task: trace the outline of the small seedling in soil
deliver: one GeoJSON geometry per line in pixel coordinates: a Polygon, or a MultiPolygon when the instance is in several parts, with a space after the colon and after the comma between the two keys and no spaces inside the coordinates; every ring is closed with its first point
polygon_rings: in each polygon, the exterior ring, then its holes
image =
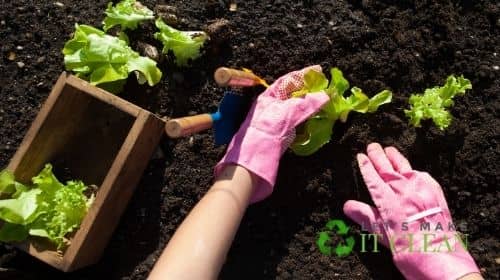
{"type": "Polygon", "coordinates": [[[59,182],[53,173],[51,164],[47,164],[39,174],[32,178],[33,186],[27,186],[15,181],[14,175],[10,172],[5,170],[0,173],[0,194],[7,199],[0,200],[0,218],[3,222],[0,231],[0,241],[7,242],[18,242],[26,240],[29,236],[33,236],[46,238],[56,245],[59,250],[63,249],[69,242],[66,236],[79,227],[82,221],[94,199],[94,194],[86,198],[85,193],[87,187],[82,181],[68,181],[65,185],[59,182]]]}
{"type": "Polygon", "coordinates": [[[451,114],[447,109],[454,105],[453,98],[457,95],[464,95],[467,89],[473,89],[470,81],[462,76],[457,78],[453,75],[450,75],[447,79],[445,85],[441,87],[434,87],[425,90],[423,94],[412,94],[409,100],[410,109],[404,111],[409,120],[410,124],[416,127],[421,127],[421,120],[431,119],[440,130],[444,130],[451,124],[453,116],[451,114]]]}
{"type": "Polygon", "coordinates": [[[345,122],[350,112],[355,111],[361,113],[371,113],[376,111],[380,105],[391,102],[392,98],[392,93],[388,90],[384,90],[377,94],[371,98],[367,97],[359,87],[352,87],[350,96],[344,98],[344,93],[350,87],[349,83],[343,76],[342,72],[336,68],[331,68],[331,79],[330,83],[323,73],[312,70],[308,71],[304,77],[304,87],[300,90],[292,94],[292,97],[300,97],[307,94],[324,91],[330,96],[330,100],[327,104],[323,106],[319,113],[314,115],[298,128],[297,136],[291,146],[295,154],[303,156],[311,155],[318,150],[324,145],[330,141],[334,124],[338,120],[345,122]]]}
{"type": "Polygon", "coordinates": [[[105,12],[106,16],[103,22],[103,30],[107,31],[115,26],[120,26],[121,30],[123,31],[127,29],[135,30],[140,22],[154,19],[153,11],[144,6],[140,2],[133,0],[123,0],[120,2],[118,2],[114,7],[112,2],[109,3],[105,12]]]}
{"type": "Polygon", "coordinates": [[[96,85],[113,93],[118,93],[122,90],[127,78],[131,72],[135,73],[140,84],[148,83],[151,87],[158,83],[162,77],[162,73],[156,65],[155,61],[147,57],[140,56],[136,51],[132,50],[128,44],[128,39],[122,31],[120,38],[111,36],[106,34],[102,31],[91,26],[75,24],[75,30],[74,37],[66,42],[63,50],[65,67],[68,70],[75,72],[77,76],[88,81],[93,85],[96,85]]]}
{"type": "Polygon", "coordinates": [[[201,56],[201,49],[202,47],[209,37],[204,31],[180,31],[164,23],[164,21],[160,18],[155,21],[156,26],[160,31],[154,34],[155,38],[163,43],[163,48],[162,53],[167,54],[171,51],[175,57],[175,62],[179,67],[187,66],[190,60],[194,60],[201,56]]]}

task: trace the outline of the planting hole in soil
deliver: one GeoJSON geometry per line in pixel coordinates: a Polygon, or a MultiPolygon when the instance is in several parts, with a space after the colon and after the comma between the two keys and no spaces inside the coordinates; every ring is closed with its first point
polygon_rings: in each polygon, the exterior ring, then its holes
{"type": "MultiPolygon", "coordinates": [[[[468,235],[469,250],[485,279],[500,279],[499,192],[500,149],[498,145],[500,100],[500,7],[498,1],[244,1],[163,1],[143,0],[142,5],[154,12],[154,19],[148,19],[126,29],[130,48],[141,55],[155,60],[162,76],[149,86],[133,71],[124,71],[124,90],[116,95],[161,118],[176,119],[216,112],[226,90],[217,83],[213,75],[220,66],[236,69],[248,68],[270,84],[286,73],[316,64],[321,65],[328,81],[330,68],[339,68],[352,87],[359,87],[369,99],[384,90],[392,91],[392,101],[367,114],[351,112],[345,121],[336,121],[328,141],[309,156],[298,156],[290,149],[282,156],[274,192],[269,198],[249,207],[241,223],[220,275],[219,279],[399,279],[403,277],[393,263],[390,251],[380,246],[375,254],[372,242],[367,244],[366,253],[361,252],[360,227],[343,213],[343,204],[350,198],[374,205],[356,162],[356,153],[365,152],[370,141],[396,147],[411,163],[414,169],[428,172],[442,187],[456,228],[468,235]],[[426,89],[443,86],[450,75],[470,79],[472,88],[453,99],[453,105],[443,108],[452,116],[451,123],[437,126],[429,115],[411,124],[407,113],[418,105],[408,103],[412,94],[423,95],[426,89]],[[183,31],[210,30],[209,24],[224,22],[221,39],[207,40],[194,59],[176,61],[175,50],[163,51],[167,39],[157,40],[155,21],[160,14],[164,23],[183,31]],[[352,236],[358,239],[348,256],[324,255],[317,246],[318,235],[330,220],[342,220],[350,229],[347,235],[332,234],[326,245],[334,247],[352,236]]],[[[68,274],[59,271],[6,243],[0,246],[0,279],[68,278],[75,279],[145,279],[180,224],[213,183],[213,168],[224,155],[227,146],[216,146],[212,129],[174,139],[164,137],[159,144],[143,145],[152,149],[130,158],[130,162],[143,163],[146,170],[139,172],[137,188],[124,183],[115,190],[131,196],[130,201],[114,202],[125,210],[122,216],[112,216],[109,220],[119,225],[109,236],[109,243],[103,242],[103,254],[97,263],[68,274]]],[[[76,23],[102,29],[108,1],[20,1],[3,1],[0,16],[0,168],[8,166],[59,76],[66,69],[61,51],[74,34],[76,23]]],[[[56,175],[62,179],[81,179],[85,184],[98,186],[98,197],[107,174],[137,118],[70,89],[72,109],[54,104],[63,118],[48,114],[47,121],[65,128],[57,131],[41,126],[45,141],[38,141],[19,163],[18,180],[26,184],[48,163],[53,163],[56,175]]],[[[254,97],[263,92],[264,86],[240,90],[246,95],[254,97]]],[[[115,24],[106,34],[117,37],[120,26],[115,24]]],[[[160,135],[164,130],[164,122],[154,123],[160,135]]],[[[301,135],[307,130],[302,127],[297,130],[301,135]]],[[[127,168],[120,175],[130,174],[127,168]]]]}

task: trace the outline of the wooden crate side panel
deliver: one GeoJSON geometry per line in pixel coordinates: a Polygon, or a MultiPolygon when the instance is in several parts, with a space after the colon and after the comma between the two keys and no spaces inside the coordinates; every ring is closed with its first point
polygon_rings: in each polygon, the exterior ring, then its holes
{"type": "Polygon", "coordinates": [[[63,271],[71,271],[97,262],[118,223],[121,216],[126,207],[145,168],[163,133],[164,122],[157,118],[147,111],[141,111],[131,131],[119,153],[98,193],[95,201],[84,220],[79,230],[73,239],[71,245],[64,255],[63,266],[63,271]]]}
{"type": "Polygon", "coordinates": [[[60,152],[68,149],[68,145],[71,145],[71,140],[75,134],[79,129],[79,125],[83,122],[84,114],[92,100],[89,96],[71,87],[65,86],[57,99],[50,112],[46,117],[34,136],[31,139],[30,143],[15,170],[16,179],[24,183],[30,183],[32,177],[38,174],[46,163],[53,163],[53,160],[58,157],[60,152]]]}
{"type": "MultiPolygon", "coordinates": [[[[86,104],[84,110],[81,108],[74,108],[73,111],[81,111],[77,116],[71,114],[66,117],[68,123],[72,123],[74,132],[67,137],[64,141],[65,145],[57,149],[54,153],[54,157],[50,159],[56,171],[61,170],[68,170],[73,177],[69,179],[79,179],[89,185],[95,185],[100,186],[104,181],[106,176],[128,135],[136,119],[136,118],[114,106],[104,102],[87,93],[76,89],[78,94],[84,98],[81,102],[86,104]],[[75,124],[75,119],[81,120],[75,124]]],[[[73,88],[71,85],[67,88],[73,88]]]]}
{"type": "Polygon", "coordinates": [[[104,102],[110,104],[135,117],[137,117],[143,110],[142,108],[119,97],[102,89],[96,87],[83,80],[71,75],[69,75],[67,79],[67,83],[76,88],[87,93],[104,102]]]}
{"type": "Polygon", "coordinates": [[[25,242],[15,246],[18,248],[26,252],[49,265],[58,269],[62,271],[63,265],[63,257],[59,252],[50,250],[39,249],[37,245],[32,242],[25,242]]]}
{"type": "Polygon", "coordinates": [[[37,134],[50,113],[52,109],[63,89],[65,85],[67,76],[64,71],[59,77],[57,81],[47,99],[37,115],[31,126],[27,132],[22,142],[8,165],[7,169],[13,172],[17,169],[27,152],[37,134]]]}

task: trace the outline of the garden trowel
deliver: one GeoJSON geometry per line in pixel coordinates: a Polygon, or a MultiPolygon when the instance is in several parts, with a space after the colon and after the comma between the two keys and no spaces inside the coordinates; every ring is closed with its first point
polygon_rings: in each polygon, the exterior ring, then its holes
{"type": "Polygon", "coordinates": [[[248,111],[251,99],[251,96],[238,94],[232,91],[226,91],[217,111],[214,113],[208,114],[203,114],[168,120],[165,127],[167,135],[172,138],[177,138],[190,135],[213,127],[214,131],[215,145],[221,145],[229,143],[243,121],[248,111]]]}
{"type": "Polygon", "coordinates": [[[244,68],[240,70],[224,67],[219,67],[214,74],[214,78],[216,82],[219,86],[227,86],[235,88],[242,87],[250,87],[254,86],[261,85],[265,87],[270,87],[265,80],[254,74],[251,70],[244,68]]]}

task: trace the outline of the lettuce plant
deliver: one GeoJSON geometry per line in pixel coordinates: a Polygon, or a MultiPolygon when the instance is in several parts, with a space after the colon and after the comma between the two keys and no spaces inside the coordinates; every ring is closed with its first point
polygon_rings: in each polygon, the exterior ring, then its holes
{"type": "Polygon", "coordinates": [[[160,18],[158,18],[155,23],[156,26],[160,31],[154,34],[156,39],[162,42],[163,46],[162,52],[167,55],[169,51],[172,51],[175,57],[175,61],[178,66],[187,66],[189,60],[194,60],[201,56],[201,49],[203,45],[209,37],[204,31],[181,31],[169,26],[160,18]]]}
{"type": "Polygon", "coordinates": [[[457,78],[451,74],[447,79],[445,85],[441,87],[434,87],[425,90],[423,94],[412,94],[409,100],[410,109],[404,111],[409,120],[410,124],[416,127],[421,127],[421,120],[431,119],[440,130],[445,130],[451,123],[453,117],[447,109],[454,105],[453,98],[457,95],[464,95],[467,89],[473,89],[470,81],[462,76],[457,78]]]}
{"type": "Polygon", "coordinates": [[[122,31],[128,29],[135,30],[140,22],[154,19],[154,14],[151,10],[144,6],[140,2],[133,0],[122,0],[114,6],[112,2],[109,3],[105,12],[106,16],[103,22],[103,30],[107,31],[113,27],[119,25],[122,31]]]}
{"type": "Polygon", "coordinates": [[[8,198],[0,200],[0,220],[4,221],[0,229],[0,241],[8,242],[25,240],[29,236],[35,236],[47,238],[55,244],[59,250],[67,245],[69,241],[64,237],[79,227],[82,221],[94,199],[93,195],[88,198],[83,194],[87,188],[82,181],[69,181],[64,185],[58,181],[52,171],[52,166],[48,163],[36,177],[32,178],[33,185],[29,187],[15,181],[14,175],[10,172],[5,170],[0,173],[0,185],[1,197],[9,196],[8,198]]]}
{"type": "Polygon", "coordinates": [[[322,107],[320,111],[309,119],[298,129],[296,138],[292,144],[291,148],[295,154],[303,156],[311,155],[318,150],[324,145],[330,141],[334,125],[336,121],[345,122],[350,112],[353,111],[361,113],[371,113],[376,111],[380,105],[391,102],[392,98],[392,93],[388,90],[384,90],[370,98],[358,87],[352,87],[350,95],[346,97],[344,94],[350,87],[349,83],[343,76],[342,72],[336,68],[330,69],[331,77],[330,83],[323,73],[311,70],[306,73],[304,77],[304,87],[291,95],[297,97],[307,94],[321,91],[325,91],[330,97],[330,101],[322,107]]]}
{"type": "Polygon", "coordinates": [[[93,27],[86,25],[80,25],[76,24],[75,29],[74,37],[66,42],[63,50],[65,67],[91,83],[114,93],[118,93],[122,90],[127,78],[131,72],[135,73],[140,84],[148,83],[151,87],[160,81],[162,74],[160,70],[156,67],[156,62],[149,58],[141,56],[130,48],[126,37],[119,38],[108,35],[102,31],[93,27]]]}

